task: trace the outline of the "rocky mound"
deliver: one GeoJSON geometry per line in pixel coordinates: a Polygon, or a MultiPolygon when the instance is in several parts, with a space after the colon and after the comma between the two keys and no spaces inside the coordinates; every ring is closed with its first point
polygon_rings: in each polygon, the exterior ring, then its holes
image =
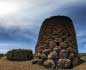
{"type": "Polygon", "coordinates": [[[16,61],[20,61],[31,60],[33,57],[33,53],[31,49],[27,50],[23,49],[14,49],[12,50],[7,52],[6,57],[7,55],[7,59],[16,61]]]}
{"type": "Polygon", "coordinates": [[[69,67],[74,66],[78,64],[79,62],[78,50],[77,45],[76,36],[73,24],[72,25],[72,21],[69,17],[63,16],[55,16],[53,17],[47,18],[43,23],[40,30],[38,40],[35,51],[36,51],[35,54],[35,56],[32,62],[33,64],[38,63],[40,65],[42,65],[49,68],[57,68],[55,67],[62,68],[71,68],[69,67]]]}

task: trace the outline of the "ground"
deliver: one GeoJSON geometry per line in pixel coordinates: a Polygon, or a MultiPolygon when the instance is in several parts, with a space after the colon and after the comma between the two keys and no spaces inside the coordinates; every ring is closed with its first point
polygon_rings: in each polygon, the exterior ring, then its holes
{"type": "MultiPolygon", "coordinates": [[[[44,67],[37,65],[34,64],[34,65],[31,63],[31,61],[10,61],[6,59],[6,57],[4,57],[0,59],[0,70],[47,70],[47,69],[44,68],[44,67]]],[[[75,67],[72,70],[86,70],[86,62],[82,62],[81,64],[75,67]]],[[[49,70],[49,69],[48,70],[49,70]]]]}

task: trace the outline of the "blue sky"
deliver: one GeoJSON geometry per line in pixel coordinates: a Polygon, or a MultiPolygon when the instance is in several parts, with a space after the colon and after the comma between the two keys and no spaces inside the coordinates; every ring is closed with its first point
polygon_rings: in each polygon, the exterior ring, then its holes
{"type": "Polygon", "coordinates": [[[47,18],[51,16],[61,15],[68,16],[73,20],[74,25],[76,33],[78,45],[78,49],[80,53],[81,52],[86,53],[86,8],[85,10],[86,6],[86,1],[84,0],[51,0],[53,1],[49,0],[41,0],[43,1],[39,0],[2,0],[4,1],[0,1],[0,6],[3,6],[1,7],[0,8],[0,12],[1,10],[0,15],[0,53],[4,53],[8,51],[9,50],[17,48],[23,48],[28,49],[30,48],[34,50],[32,51],[34,51],[36,43],[37,43],[38,34],[43,21],[47,18]]]}

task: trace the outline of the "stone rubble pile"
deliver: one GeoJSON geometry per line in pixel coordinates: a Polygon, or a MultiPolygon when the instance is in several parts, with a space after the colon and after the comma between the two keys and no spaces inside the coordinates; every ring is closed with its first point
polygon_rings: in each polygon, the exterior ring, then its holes
{"type": "MultiPolygon", "coordinates": [[[[50,41],[51,45],[50,43],[48,47],[52,47],[53,45],[53,49],[48,48],[42,51],[37,53],[35,56],[35,57],[32,61],[33,64],[37,64],[36,63],[40,65],[42,65],[49,68],[53,68],[57,67],[62,68],[71,68],[69,67],[74,66],[78,64],[79,58],[77,54],[77,52],[74,48],[70,47],[68,47],[66,43],[61,41],[59,45],[58,46],[52,43],[55,43],[53,40],[51,43],[50,41]]],[[[40,51],[42,47],[42,49],[45,48],[45,45],[43,46],[39,49],[40,51]]],[[[58,38],[58,40],[63,40],[60,38],[58,38]]]]}

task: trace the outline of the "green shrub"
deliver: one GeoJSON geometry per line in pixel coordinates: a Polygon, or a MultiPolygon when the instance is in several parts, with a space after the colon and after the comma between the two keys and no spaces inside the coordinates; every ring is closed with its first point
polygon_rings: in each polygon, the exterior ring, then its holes
{"type": "Polygon", "coordinates": [[[27,50],[23,49],[14,49],[10,51],[8,51],[6,55],[8,60],[19,61],[31,60],[33,57],[33,53],[31,49],[27,50]]]}

